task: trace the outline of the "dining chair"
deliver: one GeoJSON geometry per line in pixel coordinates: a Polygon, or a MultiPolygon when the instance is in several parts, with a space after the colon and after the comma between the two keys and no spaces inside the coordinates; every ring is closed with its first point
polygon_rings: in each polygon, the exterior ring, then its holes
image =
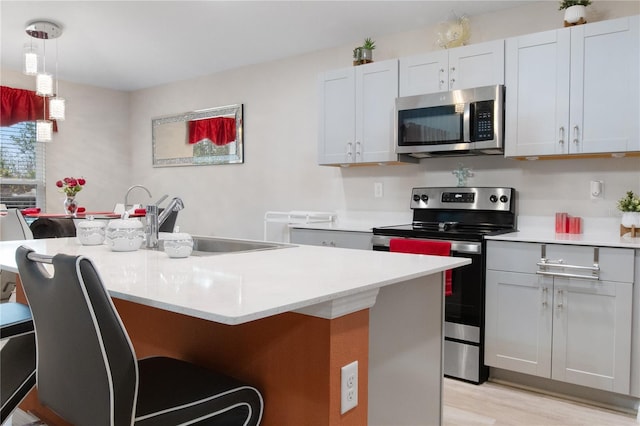
{"type": "MultiPolygon", "coordinates": [[[[0,240],[4,241],[25,240],[33,239],[33,234],[19,209],[12,208],[7,210],[6,215],[0,216],[0,240]]],[[[8,271],[0,271],[0,301],[4,302],[9,300],[15,288],[16,280],[16,274],[8,271]]]]}
{"type": "Polygon", "coordinates": [[[94,264],[88,257],[62,254],[51,256],[40,255],[24,245],[16,250],[16,261],[27,300],[31,308],[35,329],[37,357],[37,387],[39,401],[76,426],[125,425],[152,425],[156,426],[186,424],[211,425],[259,425],[263,412],[263,398],[256,388],[234,378],[184,361],[166,357],[151,357],[138,360],[130,339],[94,264]],[[42,263],[51,263],[53,270],[51,274],[42,263]]]}
{"type": "Polygon", "coordinates": [[[10,302],[0,304],[0,339],[2,343],[0,350],[0,423],[4,423],[35,384],[35,359],[36,353],[32,319],[29,307],[21,303],[10,302]]]}

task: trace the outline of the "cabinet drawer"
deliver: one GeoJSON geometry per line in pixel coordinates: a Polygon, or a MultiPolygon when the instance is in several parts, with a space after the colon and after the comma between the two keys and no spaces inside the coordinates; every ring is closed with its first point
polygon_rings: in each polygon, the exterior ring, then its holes
{"type": "MultiPolygon", "coordinates": [[[[594,266],[594,248],[598,248],[598,264],[600,268],[600,281],[625,282],[630,283],[634,281],[634,250],[630,249],[557,244],[544,244],[546,248],[546,259],[551,262],[560,262],[567,265],[584,266],[594,266]]],[[[541,248],[543,244],[537,243],[509,242],[500,241],[487,241],[487,269],[527,273],[535,273],[538,269],[536,264],[541,258],[541,248]]],[[[577,273],[569,268],[553,268],[555,272],[570,273],[577,273]]],[[[583,272],[576,272],[583,275],[583,272]]]]}
{"type": "Polygon", "coordinates": [[[509,242],[505,241],[487,241],[487,251],[486,268],[492,270],[527,273],[535,273],[537,269],[536,263],[540,260],[540,245],[535,243],[509,242]]]}
{"type": "Polygon", "coordinates": [[[290,242],[296,244],[303,244],[320,246],[335,247],[371,250],[372,246],[371,241],[372,233],[368,232],[350,231],[341,231],[293,228],[290,231],[290,242]]]}

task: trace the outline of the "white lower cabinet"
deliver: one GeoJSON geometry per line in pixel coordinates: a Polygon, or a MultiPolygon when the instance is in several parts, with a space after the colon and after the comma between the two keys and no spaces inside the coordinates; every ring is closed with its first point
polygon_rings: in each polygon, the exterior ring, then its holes
{"type": "Polygon", "coordinates": [[[368,250],[372,250],[372,245],[371,240],[372,236],[372,232],[348,231],[329,230],[300,228],[292,228],[290,231],[290,242],[294,244],[301,244],[321,246],[359,249],[368,250]]]}
{"type": "Polygon", "coordinates": [[[490,366],[628,395],[630,390],[632,297],[634,266],[634,250],[570,245],[488,241],[487,264],[485,363],[490,366]],[[548,267],[542,268],[537,265],[543,257],[548,259],[548,267]],[[572,277],[576,276],[595,276],[589,279],[572,277]],[[543,270],[550,275],[541,275],[536,271],[543,270]],[[596,275],[592,270],[595,264],[599,270],[596,275]],[[546,248],[546,256],[542,256],[542,246],[546,248]]]}

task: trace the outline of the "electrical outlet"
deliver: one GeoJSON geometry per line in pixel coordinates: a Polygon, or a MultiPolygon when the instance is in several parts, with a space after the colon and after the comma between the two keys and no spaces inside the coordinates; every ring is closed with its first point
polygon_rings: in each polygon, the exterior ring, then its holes
{"type": "Polygon", "coordinates": [[[377,198],[382,198],[383,196],[383,185],[381,182],[378,182],[374,183],[374,197],[377,198]]]}
{"type": "Polygon", "coordinates": [[[346,365],[341,368],[341,414],[343,414],[357,406],[358,402],[358,361],[355,361],[347,365],[346,365]]]}

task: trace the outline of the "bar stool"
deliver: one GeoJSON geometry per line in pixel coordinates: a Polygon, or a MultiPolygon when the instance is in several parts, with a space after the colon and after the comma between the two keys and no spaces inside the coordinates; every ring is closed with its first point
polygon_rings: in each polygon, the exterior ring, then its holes
{"type": "Polygon", "coordinates": [[[33,387],[36,381],[35,374],[35,341],[31,313],[29,307],[23,304],[12,302],[0,303],[0,339],[4,344],[0,350],[0,409],[0,424],[5,421],[33,387]]]}
{"type": "Polygon", "coordinates": [[[39,401],[76,426],[122,425],[127,424],[162,426],[193,423],[211,425],[259,425],[263,412],[263,398],[256,388],[236,379],[181,360],[164,357],[153,357],[137,360],[131,341],[92,261],[86,257],[59,254],[52,257],[40,255],[22,245],[16,252],[16,260],[23,287],[32,312],[35,327],[37,358],[37,385],[39,401]],[[41,263],[52,263],[54,271],[53,275],[49,274],[41,263]]]}
{"type": "MultiPolygon", "coordinates": [[[[33,239],[33,235],[20,210],[12,208],[7,210],[6,215],[0,216],[0,239],[3,241],[26,240],[33,239]]],[[[8,271],[0,271],[0,301],[9,301],[12,294],[16,283],[16,274],[8,271]]]]}

